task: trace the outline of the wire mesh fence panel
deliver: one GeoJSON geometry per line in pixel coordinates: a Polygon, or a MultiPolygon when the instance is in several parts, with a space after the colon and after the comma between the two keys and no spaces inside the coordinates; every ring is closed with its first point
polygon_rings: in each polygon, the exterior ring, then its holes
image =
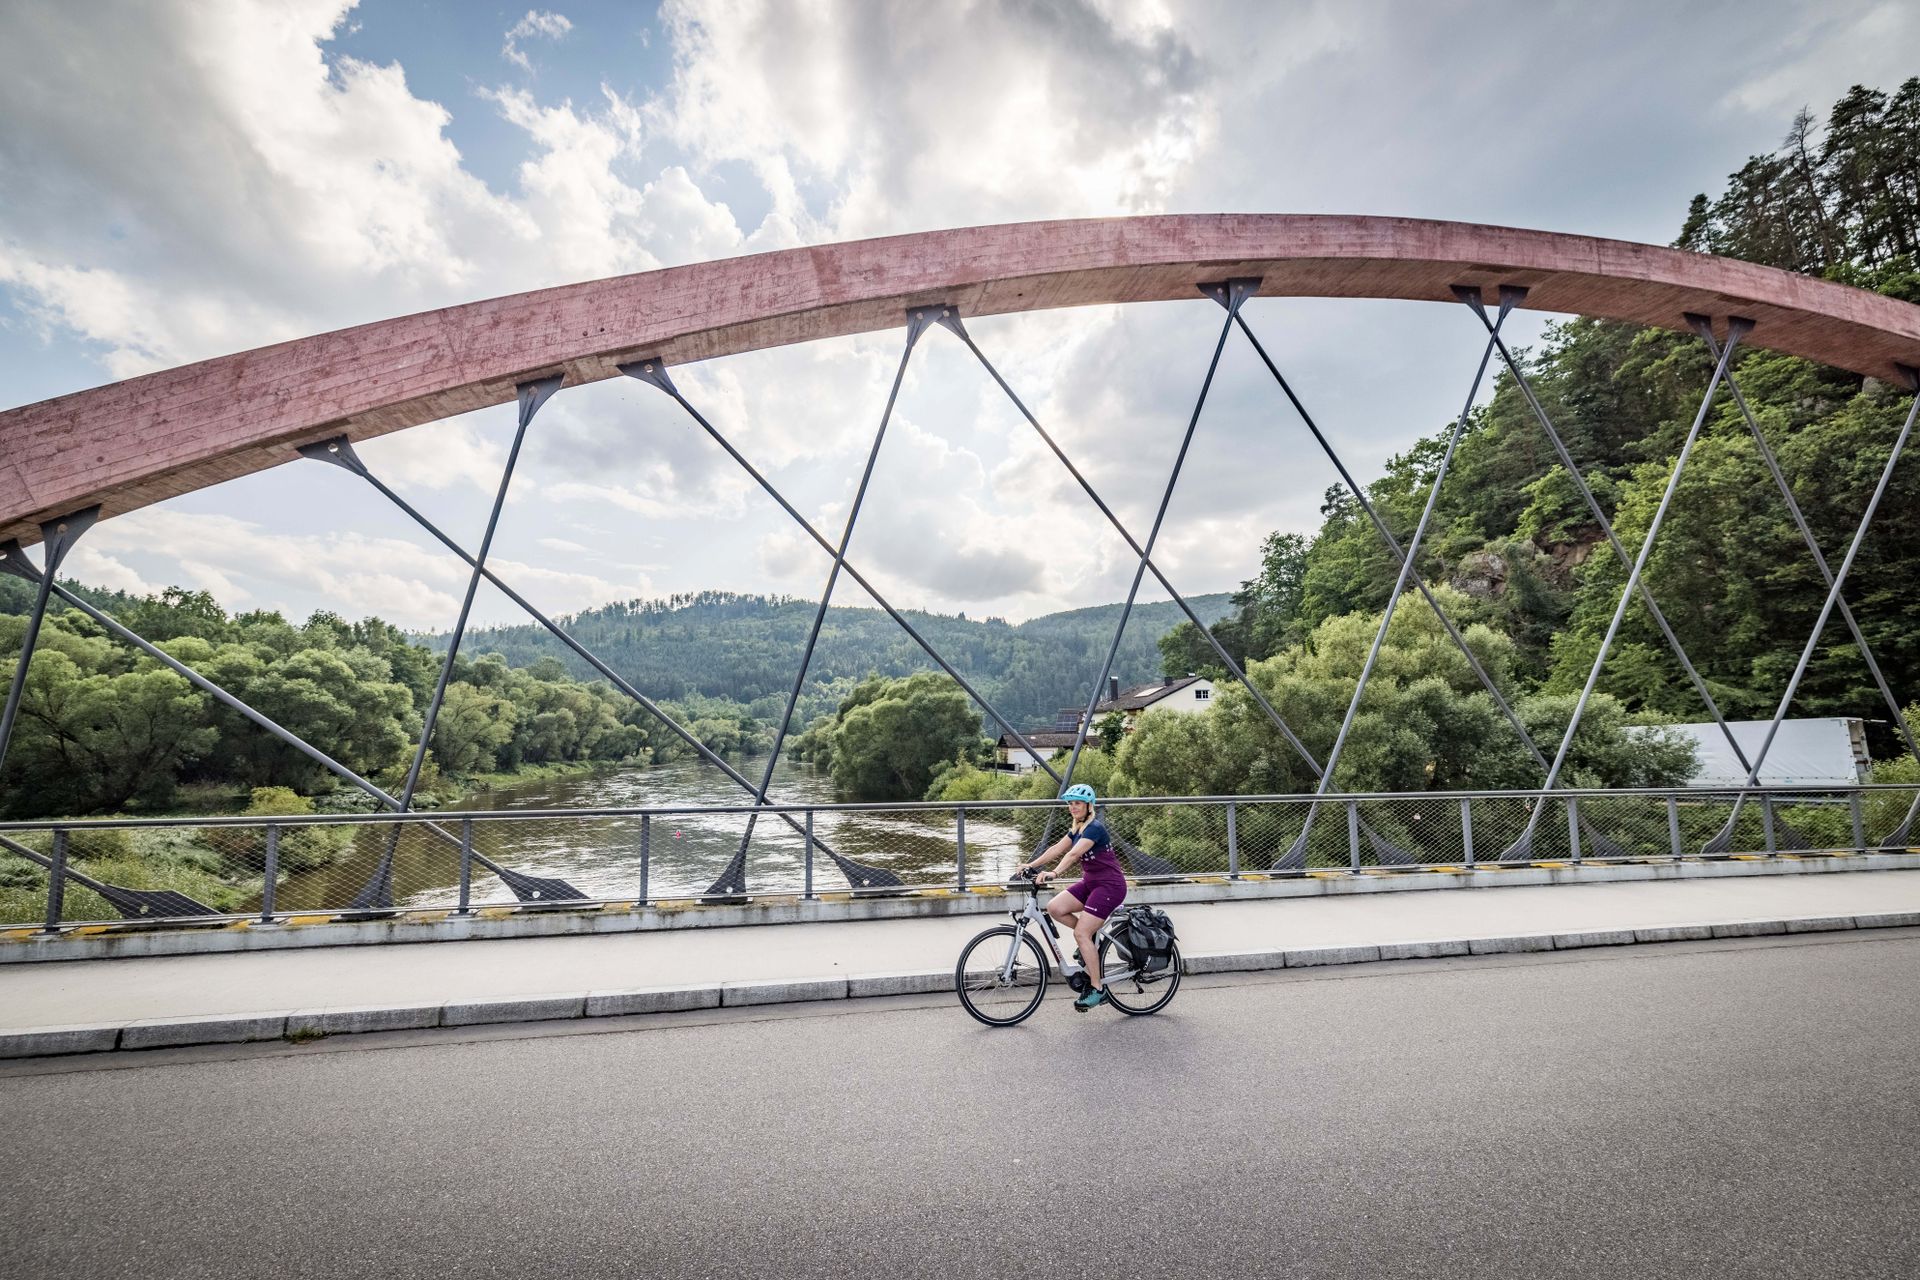
{"type": "Polygon", "coordinates": [[[1289,802],[1239,802],[1234,803],[1239,872],[1250,875],[1265,874],[1285,857],[1300,834],[1306,814],[1306,805],[1289,802]]]}
{"type": "Polygon", "coordinates": [[[1228,870],[1226,806],[1218,803],[1198,804],[1169,801],[1144,805],[1111,806],[1105,814],[1106,825],[1119,846],[1120,857],[1129,874],[1136,879],[1169,876],[1222,875],[1228,870]]]}
{"type": "Polygon", "coordinates": [[[1692,804],[1681,800],[1684,848],[1688,855],[1746,855],[1766,852],[1765,808],[1758,796],[1736,792],[1705,794],[1692,804]]]}
{"type": "Polygon", "coordinates": [[[1846,795],[1832,792],[1806,792],[1774,795],[1771,800],[1774,823],[1774,848],[1780,852],[1822,852],[1851,849],[1854,843],[1852,828],[1852,807],[1846,795]]]}
{"type": "MultiPolygon", "coordinates": [[[[0,927],[44,923],[49,873],[41,864],[0,845],[0,927]]],[[[26,833],[8,834],[7,839],[23,843],[26,833]]]]}
{"type": "MultiPolygon", "coordinates": [[[[66,873],[62,878],[60,919],[69,922],[108,922],[126,919],[158,919],[237,914],[256,909],[264,880],[264,832],[257,841],[231,839],[190,827],[127,828],[77,826],[66,830],[66,873]]],[[[16,853],[7,857],[8,905],[8,916],[44,922],[49,875],[45,864],[55,856],[53,831],[15,833],[7,837],[38,858],[16,853]]]]}
{"type": "Polygon", "coordinates": [[[1864,793],[1861,798],[1861,825],[1867,847],[1888,851],[1913,850],[1920,845],[1920,788],[1887,788],[1864,793]]]}
{"type": "Polygon", "coordinates": [[[1531,847],[1525,838],[1532,809],[1529,797],[1485,797],[1472,800],[1473,864],[1484,865],[1529,860],[1531,847]]]}
{"type": "Polygon", "coordinates": [[[1666,800],[1660,797],[1626,796],[1584,796],[1578,802],[1583,859],[1596,861],[1668,858],[1672,857],[1666,800]]]}
{"type": "Polygon", "coordinates": [[[1439,792],[1428,795],[1395,797],[1358,803],[1361,865],[1376,867],[1415,866],[1458,863],[1463,857],[1457,798],[1439,792]]]}
{"type": "MultiPolygon", "coordinates": [[[[914,888],[947,886],[955,883],[956,836],[951,811],[889,812],[828,811],[816,815],[816,834],[824,846],[815,852],[814,888],[820,892],[880,892],[914,888]]],[[[785,830],[780,834],[797,856],[805,845],[802,839],[785,830]]],[[[771,825],[763,818],[762,829],[771,825]]]]}
{"type": "Polygon", "coordinates": [[[1029,860],[1034,851],[1014,813],[1003,810],[969,808],[966,814],[967,866],[966,881],[969,886],[992,886],[1006,883],[1017,867],[1029,860]]]}

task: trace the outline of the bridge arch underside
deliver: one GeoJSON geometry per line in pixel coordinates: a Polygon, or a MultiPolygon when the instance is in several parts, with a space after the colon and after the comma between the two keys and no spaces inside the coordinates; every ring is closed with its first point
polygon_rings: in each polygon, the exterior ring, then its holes
{"type": "Polygon", "coordinates": [[[967,318],[1084,305],[1195,298],[1198,285],[1229,279],[1258,280],[1257,296],[1350,297],[1455,302],[1457,286],[1478,287],[1492,306],[1504,285],[1525,290],[1520,307],[1686,330],[1688,314],[1754,321],[1746,342],[1894,382],[1920,361],[1920,306],[1772,269],[1653,246],[1536,231],[1405,219],[1308,215],[1187,215],[979,227],[790,250],[564,286],[407,316],[200,362],[0,413],[0,537],[39,542],[41,522],[97,505],[105,518],[294,460],[301,446],[336,437],[357,441],[513,400],[522,384],[559,375],[568,386],[617,376],[620,364],[651,356],[672,365],[775,346],[899,327],[909,307],[945,304],[967,318]]]}
{"type": "MultiPolygon", "coordinates": [[[[37,596],[0,719],[0,763],[4,762],[41,619],[55,596],[395,813],[408,815],[478,586],[485,580],[740,788],[749,806],[737,849],[703,896],[731,901],[749,893],[748,861],[758,818],[792,829],[861,892],[901,889],[899,873],[844,856],[770,796],[771,781],[837,580],[851,578],[1059,785],[1070,784],[1137,595],[1151,573],[1317,780],[1269,871],[1298,874],[1342,822],[1357,870],[1363,841],[1379,865],[1417,865],[1420,849],[1340,796],[1337,770],[1394,610],[1421,594],[1541,772],[1541,782],[1496,856],[1527,861],[1563,835],[1574,856],[1642,857],[1566,794],[1564,823],[1546,818],[1570,748],[1625,615],[1637,601],[1654,621],[1746,778],[1699,852],[1728,853],[1750,801],[1764,809],[1767,850],[1782,847],[1761,769],[1829,619],[1845,623],[1896,726],[1902,710],[1845,599],[1848,575],[1920,415],[1920,307],[1771,269],[1654,247],[1496,228],[1359,217],[1162,217],[979,228],[776,253],[558,288],[382,322],[160,373],[0,414],[0,569],[36,583],[37,596]],[[832,560],[764,771],[750,779],[513,589],[486,563],[523,440],[540,407],[565,386],[617,376],[646,381],[674,400],[832,560]],[[471,568],[466,592],[402,787],[389,794],[56,583],[59,561],[96,519],[302,457],[341,466],[372,486],[471,568]],[[919,342],[937,328],[966,346],[1139,559],[1110,649],[1080,714],[1070,756],[1048,760],[862,574],[847,552],[905,372],[919,342]],[[1400,568],[1337,735],[1318,751],[1299,738],[1153,561],[1154,548],[1223,350],[1236,333],[1255,350],[1400,568]],[[1494,367],[1509,372],[1627,578],[1581,695],[1558,742],[1534,738],[1414,567],[1472,403],[1494,367]],[[1690,453],[1722,391],[1738,408],[1828,591],[1764,737],[1751,753],[1736,736],[1642,576],[1690,453]],[[1206,297],[1217,303],[1218,340],[1150,529],[1127,529],[967,332],[967,318],[1067,306],[1206,297]],[[1483,329],[1487,345],[1414,529],[1397,533],[1382,519],[1248,322],[1244,305],[1255,296],[1337,296],[1449,301],[1483,329]],[[1515,307],[1661,326],[1694,334],[1716,364],[1660,505],[1635,551],[1624,546],[1501,332],[1515,307]],[[899,368],[838,541],[809,522],[672,381],[673,365],[755,349],[904,326],[899,368]],[[1732,357],[1746,344],[1771,348],[1897,383],[1916,395],[1844,556],[1825,557],[1739,388],[1732,357]],[[469,551],[416,511],[358,458],[354,441],[516,399],[520,418],[483,538],[469,551]],[[46,541],[38,569],[20,543],[46,541]]],[[[491,872],[522,902],[549,904],[594,896],[568,880],[518,871],[473,848],[471,832],[429,822],[413,832],[461,863],[461,909],[473,866],[491,872]]],[[[0,848],[48,869],[47,928],[60,920],[62,884],[73,878],[131,916],[208,914],[203,904],[84,879],[62,862],[0,834],[0,848]]],[[[349,911],[388,911],[402,895],[402,829],[396,825],[349,911]]],[[[1871,847],[1903,847],[1920,819],[1920,793],[1884,819],[1871,847]]],[[[1181,874],[1143,841],[1117,837],[1135,875],[1181,874]]],[[[261,913],[272,916],[275,873],[269,853],[261,913]]],[[[1855,845],[1870,847],[1856,803],[1855,845]]],[[[1785,847],[1814,847],[1789,831],[1785,847]]]]}

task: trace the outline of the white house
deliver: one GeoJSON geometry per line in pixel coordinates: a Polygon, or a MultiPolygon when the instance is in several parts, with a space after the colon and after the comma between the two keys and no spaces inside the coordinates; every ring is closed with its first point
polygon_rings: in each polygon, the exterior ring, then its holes
{"type": "Polygon", "coordinates": [[[1096,704],[1093,714],[1093,732],[1097,732],[1101,720],[1111,713],[1118,712],[1123,716],[1127,733],[1133,731],[1140,713],[1146,710],[1169,710],[1192,713],[1205,711],[1211,704],[1213,685],[1210,680],[1190,674],[1184,677],[1166,677],[1153,683],[1122,690],[1116,677],[1109,680],[1109,697],[1096,704]]]}

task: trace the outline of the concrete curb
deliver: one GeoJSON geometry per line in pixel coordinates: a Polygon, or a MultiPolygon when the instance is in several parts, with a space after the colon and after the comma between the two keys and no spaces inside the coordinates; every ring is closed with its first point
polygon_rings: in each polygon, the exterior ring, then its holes
{"type": "MultiPolygon", "coordinates": [[[[386,920],[345,919],[338,913],[318,913],[264,921],[241,919],[172,924],[131,921],[68,925],[54,935],[32,925],[0,925],[0,964],[342,946],[498,939],[1004,913],[1008,899],[998,886],[987,885],[961,893],[937,887],[893,896],[859,896],[830,892],[808,901],[792,895],[772,895],[742,904],[703,905],[694,900],[660,901],[641,907],[626,901],[557,909],[543,905],[525,910],[514,904],[488,904],[461,918],[444,907],[401,910],[386,920]]],[[[1920,869],[1920,852],[1833,852],[1747,859],[1620,863],[1488,865],[1444,869],[1317,871],[1305,877],[1272,878],[1252,871],[1237,881],[1214,876],[1188,882],[1135,884],[1130,900],[1161,905],[1226,901],[1338,897],[1361,894],[1542,885],[1684,880],[1920,869]]]]}
{"type": "MultiPolygon", "coordinates": [[[[747,1007],[951,991],[954,972],[941,969],[857,975],[464,1000],[437,1005],[335,1007],[298,1011],[146,1019],[114,1023],[0,1030],[0,1060],[151,1048],[291,1039],[391,1030],[566,1020],[728,1007],[747,1007]]],[[[1920,926],[1920,911],[1846,916],[1742,920],[1671,926],[1224,953],[1194,953],[1183,957],[1183,973],[1193,975],[1379,963],[1409,959],[1576,950],[1640,944],[1920,926]]]]}

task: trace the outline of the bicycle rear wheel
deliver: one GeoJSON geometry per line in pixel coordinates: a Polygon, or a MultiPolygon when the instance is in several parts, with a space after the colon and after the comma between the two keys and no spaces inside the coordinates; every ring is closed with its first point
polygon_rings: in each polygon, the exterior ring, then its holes
{"type": "Polygon", "coordinates": [[[955,989],[964,1007],[977,1021],[994,1026],[1007,1026],[1020,1022],[1038,1008],[1047,987],[1049,967],[1036,939],[1024,929],[1003,925],[983,931],[969,942],[963,950],[955,969],[955,989]],[[1011,973],[1007,969],[1011,951],[1011,973]]]}
{"type": "MultiPolygon", "coordinates": [[[[1177,943],[1175,943],[1170,961],[1162,976],[1156,975],[1144,979],[1130,978],[1106,984],[1107,999],[1116,1007],[1129,1015],[1147,1015],[1157,1012],[1171,1000],[1180,983],[1182,962],[1177,943]]],[[[1129,968],[1132,962],[1116,954],[1110,959],[1112,938],[1103,938],[1098,959],[1102,974],[1129,968]]]]}

